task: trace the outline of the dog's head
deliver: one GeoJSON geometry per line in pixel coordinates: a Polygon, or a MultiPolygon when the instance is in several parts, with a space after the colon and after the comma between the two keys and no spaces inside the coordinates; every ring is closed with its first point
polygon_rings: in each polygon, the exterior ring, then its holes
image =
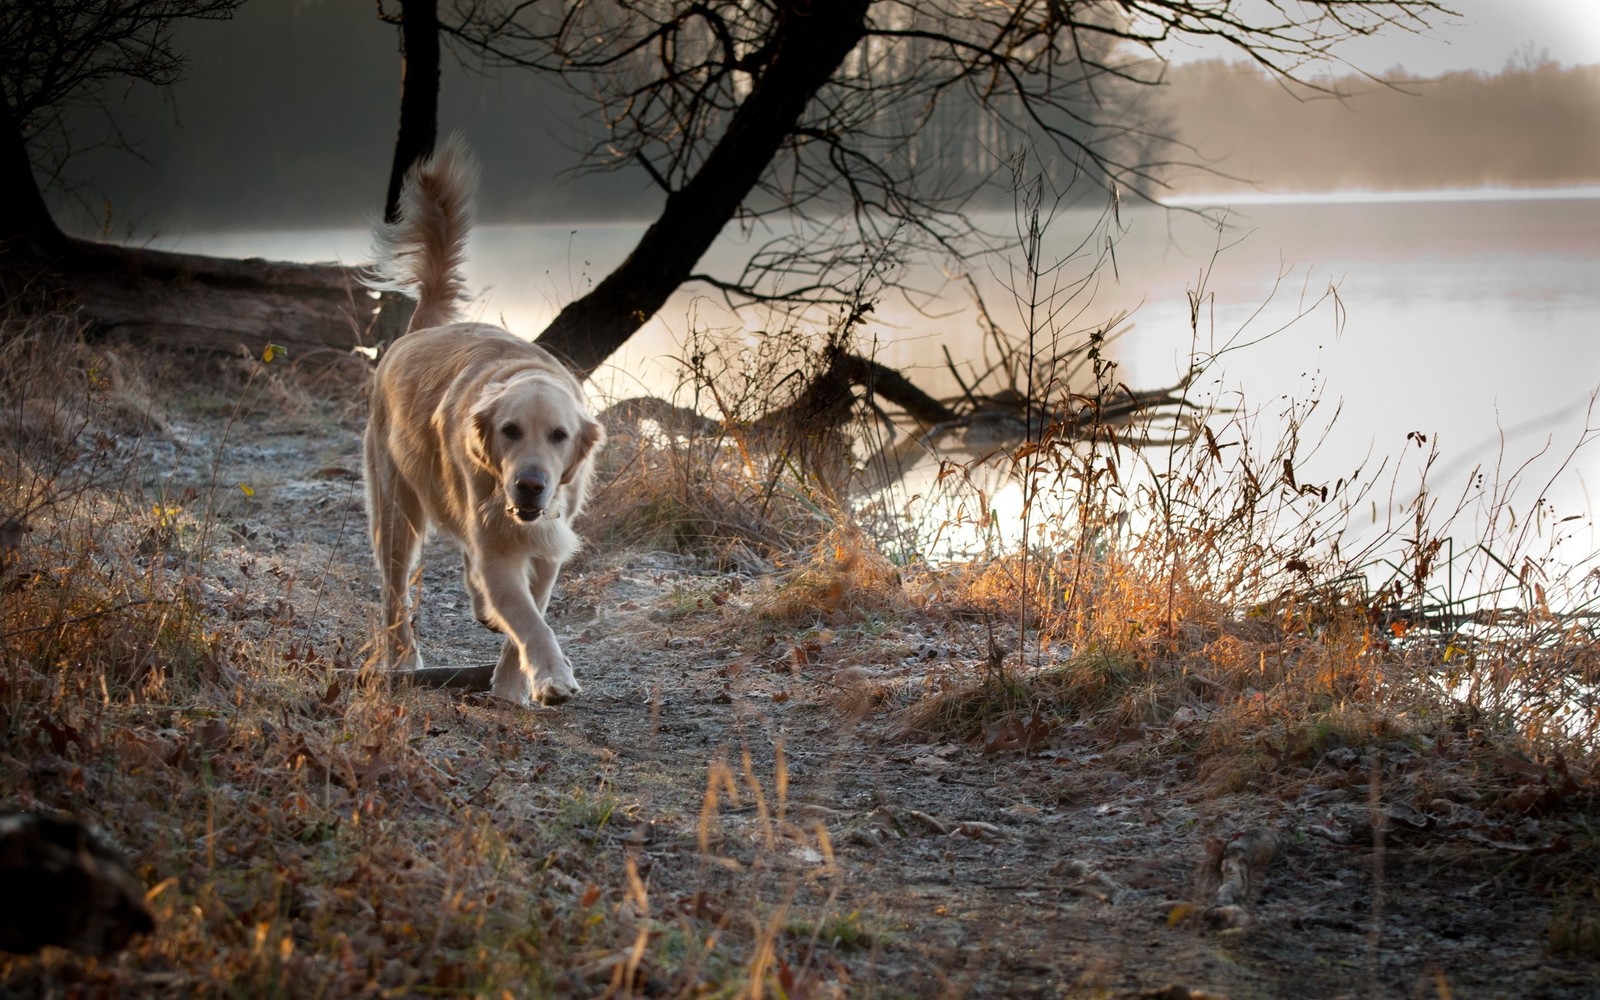
{"type": "Polygon", "coordinates": [[[503,494],[507,516],[527,524],[540,518],[553,503],[559,489],[569,484],[583,471],[583,464],[603,440],[602,425],[588,414],[569,386],[553,376],[540,372],[526,372],[486,387],[472,409],[471,450],[473,459],[495,477],[503,494]]]}

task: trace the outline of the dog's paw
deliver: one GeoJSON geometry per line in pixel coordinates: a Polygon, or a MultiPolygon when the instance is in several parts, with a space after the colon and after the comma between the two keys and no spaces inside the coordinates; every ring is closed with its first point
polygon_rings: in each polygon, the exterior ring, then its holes
{"type": "Polygon", "coordinates": [[[542,706],[550,707],[570,701],[583,690],[575,679],[568,682],[548,682],[538,686],[533,695],[542,706]]]}
{"type": "Polygon", "coordinates": [[[540,686],[536,689],[535,696],[540,704],[549,707],[563,704],[581,692],[581,687],[574,679],[564,683],[560,682],[549,682],[540,686]]]}
{"type": "Polygon", "coordinates": [[[492,697],[522,707],[530,707],[533,702],[525,677],[519,672],[512,677],[500,677],[497,672],[489,692],[492,697]]]}
{"type": "Polygon", "coordinates": [[[560,664],[554,671],[543,672],[534,679],[534,696],[542,705],[551,706],[562,704],[581,692],[581,687],[574,676],[569,659],[563,655],[560,664]]]}

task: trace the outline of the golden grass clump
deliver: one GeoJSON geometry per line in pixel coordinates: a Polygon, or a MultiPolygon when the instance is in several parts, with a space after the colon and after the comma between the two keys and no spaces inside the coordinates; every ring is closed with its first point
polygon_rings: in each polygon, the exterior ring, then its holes
{"type": "Polygon", "coordinates": [[[782,466],[757,471],[749,454],[727,435],[677,437],[611,422],[607,447],[602,453],[602,471],[585,513],[585,534],[596,546],[652,548],[691,553],[721,568],[759,571],[768,568],[773,560],[807,548],[832,524],[828,514],[782,466]]]}
{"type": "Polygon", "coordinates": [[[150,425],[137,416],[147,398],[134,378],[105,374],[120,367],[112,354],[90,351],[64,322],[56,318],[11,331],[0,343],[0,397],[6,400],[2,421],[9,430],[0,446],[0,518],[7,526],[0,550],[0,656],[8,678],[7,707],[13,712],[52,703],[64,690],[118,692],[196,667],[210,655],[211,643],[195,612],[195,580],[173,567],[183,558],[178,543],[184,513],[175,505],[143,502],[114,488],[127,474],[119,432],[150,425]]]}
{"type": "Polygon", "coordinates": [[[880,619],[904,614],[910,606],[899,572],[858,527],[838,524],[813,547],[808,558],[755,598],[751,610],[757,620],[789,624],[820,621],[835,625],[875,618],[880,619]]]}

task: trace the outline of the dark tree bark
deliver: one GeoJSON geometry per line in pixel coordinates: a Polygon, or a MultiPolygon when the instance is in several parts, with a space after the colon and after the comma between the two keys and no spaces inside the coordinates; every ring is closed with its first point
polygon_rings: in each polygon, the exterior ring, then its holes
{"type": "Polygon", "coordinates": [[[145,899],[145,886],[129,868],[127,862],[97,831],[62,813],[0,813],[0,950],[29,955],[48,945],[67,948],[82,955],[106,957],[123,948],[136,936],[153,932],[155,920],[145,899]]]}
{"type": "Polygon", "coordinates": [[[695,266],[756,185],[783,143],[789,139],[811,100],[865,35],[865,17],[870,0],[783,0],[770,61],[691,181],[668,195],[664,209],[627,258],[590,293],[566,306],[535,340],[586,375],[627,341],[691,275],[695,266]]]}
{"type": "Polygon", "coordinates": [[[5,192],[0,198],[0,254],[21,255],[36,258],[56,257],[66,252],[67,239],[52,219],[33,174],[31,162],[18,118],[7,97],[0,92],[0,192],[5,192]]]}
{"type": "Polygon", "coordinates": [[[405,173],[413,163],[431,154],[437,138],[438,99],[441,73],[440,27],[437,10],[437,0],[401,0],[399,19],[402,61],[402,84],[399,129],[385,202],[384,217],[387,222],[395,221],[405,173]]]}

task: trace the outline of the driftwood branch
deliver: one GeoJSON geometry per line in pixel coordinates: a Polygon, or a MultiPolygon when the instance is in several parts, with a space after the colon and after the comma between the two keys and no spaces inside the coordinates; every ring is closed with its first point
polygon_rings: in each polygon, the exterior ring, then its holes
{"type": "MultiPolygon", "coordinates": [[[[868,400],[888,401],[920,425],[929,426],[960,419],[960,412],[924,391],[902,373],[869,358],[842,351],[832,351],[823,371],[811,379],[791,402],[761,415],[748,429],[761,433],[796,427],[831,430],[841,427],[848,421],[861,391],[868,400]]],[[[705,436],[726,429],[724,424],[657,397],[635,397],[618,402],[601,413],[601,419],[610,426],[619,427],[650,420],[669,433],[705,436]]]]}
{"type": "MultiPolygon", "coordinates": [[[[601,415],[614,432],[650,420],[669,435],[707,437],[735,431],[790,449],[798,445],[801,459],[838,460],[838,438],[863,405],[888,423],[900,425],[867,461],[869,490],[897,477],[923,454],[938,454],[941,443],[961,434],[961,448],[989,453],[1033,439],[1085,440],[1103,435],[1130,446],[1164,443],[1139,423],[1172,424],[1172,441],[1185,441],[1190,435],[1182,416],[1194,407],[1185,395],[1189,381],[1153,390],[1134,390],[1121,384],[1093,394],[1060,394],[1061,379],[1042,378],[1043,385],[1056,387],[1057,397],[1029,393],[1014,383],[1026,367],[1017,363],[1016,353],[996,331],[996,342],[1011,352],[975,380],[964,379],[947,349],[944,357],[962,392],[952,399],[938,399],[896,369],[836,346],[825,349],[822,365],[790,400],[738,428],[655,397],[628,398],[601,415]],[[996,373],[1003,373],[1003,386],[984,389],[984,384],[1002,380],[996,373]]],[[[1069,352],[1035,366],[1049,370],[1074,364],[1077,352],[1069,352]]]]}

